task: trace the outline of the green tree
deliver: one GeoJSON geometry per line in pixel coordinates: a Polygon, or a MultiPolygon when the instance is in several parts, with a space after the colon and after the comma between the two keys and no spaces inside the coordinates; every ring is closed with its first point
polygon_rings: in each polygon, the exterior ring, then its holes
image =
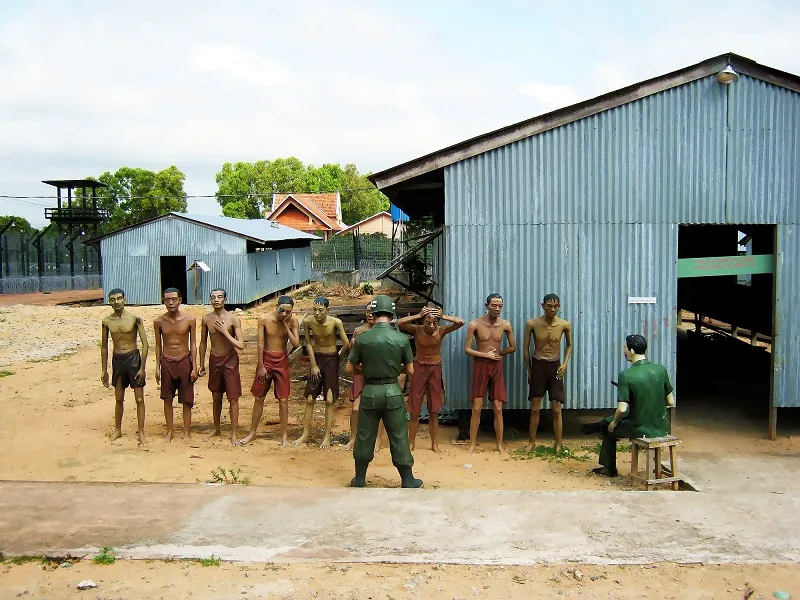
{"type": "Polygon", "coordinates": [[[9,221],[13,219],[13,226],[6,230],[6,234],[23,234],[27,236],[33,235],[38,231],[32,227],[28,220],[22,217],[10,215],[6,215],[4,216],[0,216],[0,230],[3,230],[9,221]]]}
{"type": "Polygon", "coordinates": [[[359,174],[357,167],[349,163],[345,168],[341,186],[342,220],[349,225],[356,223],[380,211],[388,211],[390,206],[388,198],[378,190],[367,178],[368,174],[359,174]]]}
{"type": "MultiPolygon", "coordinates": [[[[109,211],[111,218],[100,227],[103,233],[136,224],[170,212],[186,212],[187,206],[186,194],[184,190],[185,175],[175,165],[157,172],[139,168],[122,167],[114,173],[106,172],[96,179],[109,187],[97,189],[98,206],[109,211]]],[[[80,197],[80,189],[75,196],[80,197]]]]}

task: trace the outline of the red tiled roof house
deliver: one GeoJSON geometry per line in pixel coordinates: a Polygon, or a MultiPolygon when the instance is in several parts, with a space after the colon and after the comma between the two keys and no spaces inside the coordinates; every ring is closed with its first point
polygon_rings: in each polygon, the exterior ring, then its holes
{"type": "Polygon", "coordinates": [[[272,210],[266,215],[267,219],[277,221],[281,224],[303,232],[317,233],[327,240],[332,235],[348,227],[341,220],[341,201],[339,191],[329,193],[301,193],[283,194],[277,193],[272,195],[272,210]]]}

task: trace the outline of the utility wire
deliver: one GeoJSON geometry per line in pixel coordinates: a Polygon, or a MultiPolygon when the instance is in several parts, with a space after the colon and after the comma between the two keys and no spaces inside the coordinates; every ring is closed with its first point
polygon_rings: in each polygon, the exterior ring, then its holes
{"type": "MultiPolygon", "coordinates": [[[[258,193],[253,192],[245,194],[222,194],[200,195],[181,195],[143,196],[131,196],[119,195],[118,197],[132,200],[139,199],[206,198],[255,198],[270,197],[274,194],[284,195],[301,194],[313,194],[332,193],[348,191],[360,191],[377,190],[377,188],[371,187],[360,187],[358,188],[347,188],[340,190],[335,190],[324,192],[280,192],[258,193]]],[[[2,194],[0,199],[13,200],[57,200],[59,196],[28,196],[8,195],[2,194]]],[[[77,196],[73,195],[72,200],[92,199],[92,196],[77,196]]],[[[98,195],[94,198],[101,199],[107,197],[106,195],[98,195]]],[[[67,197],[61,196],[62,201],[67,200],[67,197]]]]}

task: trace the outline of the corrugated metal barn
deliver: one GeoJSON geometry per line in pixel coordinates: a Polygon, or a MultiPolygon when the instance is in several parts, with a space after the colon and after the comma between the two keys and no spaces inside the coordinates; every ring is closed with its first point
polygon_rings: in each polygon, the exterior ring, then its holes
{"type": "MultiPolygon", "coordinates": [[[[621,350],[626,334],[641,333],[648,337],[650,358],[665,365],[680,387],[697,373],[680,367],[679,308],[712,318],[738,332],[741,327],[773,349],[752,362],[765,365],[764,414],[770,414],[770,432],[773,436],[777,407],[800,407],[800,236],[796,230],[800,211],[800,78],[728,53],[660,77],[478,137],[373,175],[372,181],[412,218],[431,215],[444,232],[434,245],[434,297],[450,313],[469,319],[483,315],[486,294],[499,291],[505,298],[504,316],[513,324],[519,352],[504,360],[510,408],[529,408],[521,344],[526,319],[539,315],[542,296],[552,291],[561,297],[562,316],[573,323],[574,355],[567,376],[567,409],[612,408],[617,401],[609,381],[626,366],[621,350]]],[[[449,407],[467,408],[471,366],[463,351],[466,328],[446,339],[445,379],[449,407]]]]}
{"type": "Polygon", "coordinates": [[[207,304],[211,290],[218,287],[226,289],[229,305],[243,305],[309,280],[311,276],[310,242],[320,238],[265,219],[249,220],[215,216],[170,213],[142,223],[91,239],[85,243],[100,243],[104,296],[113,288],[124,288],[129,304],[161,304],[163,289],[173,286],[181,290],[185,304],[207,304]],[[192,268],[200,260],[211,270],[192,268]]]}

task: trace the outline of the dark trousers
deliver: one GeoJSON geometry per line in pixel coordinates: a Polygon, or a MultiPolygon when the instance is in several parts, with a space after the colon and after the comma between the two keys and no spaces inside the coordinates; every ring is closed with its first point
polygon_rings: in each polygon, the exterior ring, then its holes
{"type": "Polygon", "coordinates": [[[382,420],[389,440],[392,461],[395,467],[413,467],[414,461],[409,446],[408,429],[404,399],[397,384],[376,385],[367,383],[362,390],[353,455],[356,461],[371,462],[374,456],[374,449],[380,420],[382,420]]]}
{"type": "Polygon", "coordinates": [[[614,416],[609,416],[602,421],[603,427],[601,431],[602,435],[602,444],[598,462],[611,473],[617,472],[616,459],[616,446],[617,440],[626,438],[635,437],[633,423],[628,419],[622,419],[617,425],[612,433],[608,433],[608,426],[613,420],[614,416]]]}

